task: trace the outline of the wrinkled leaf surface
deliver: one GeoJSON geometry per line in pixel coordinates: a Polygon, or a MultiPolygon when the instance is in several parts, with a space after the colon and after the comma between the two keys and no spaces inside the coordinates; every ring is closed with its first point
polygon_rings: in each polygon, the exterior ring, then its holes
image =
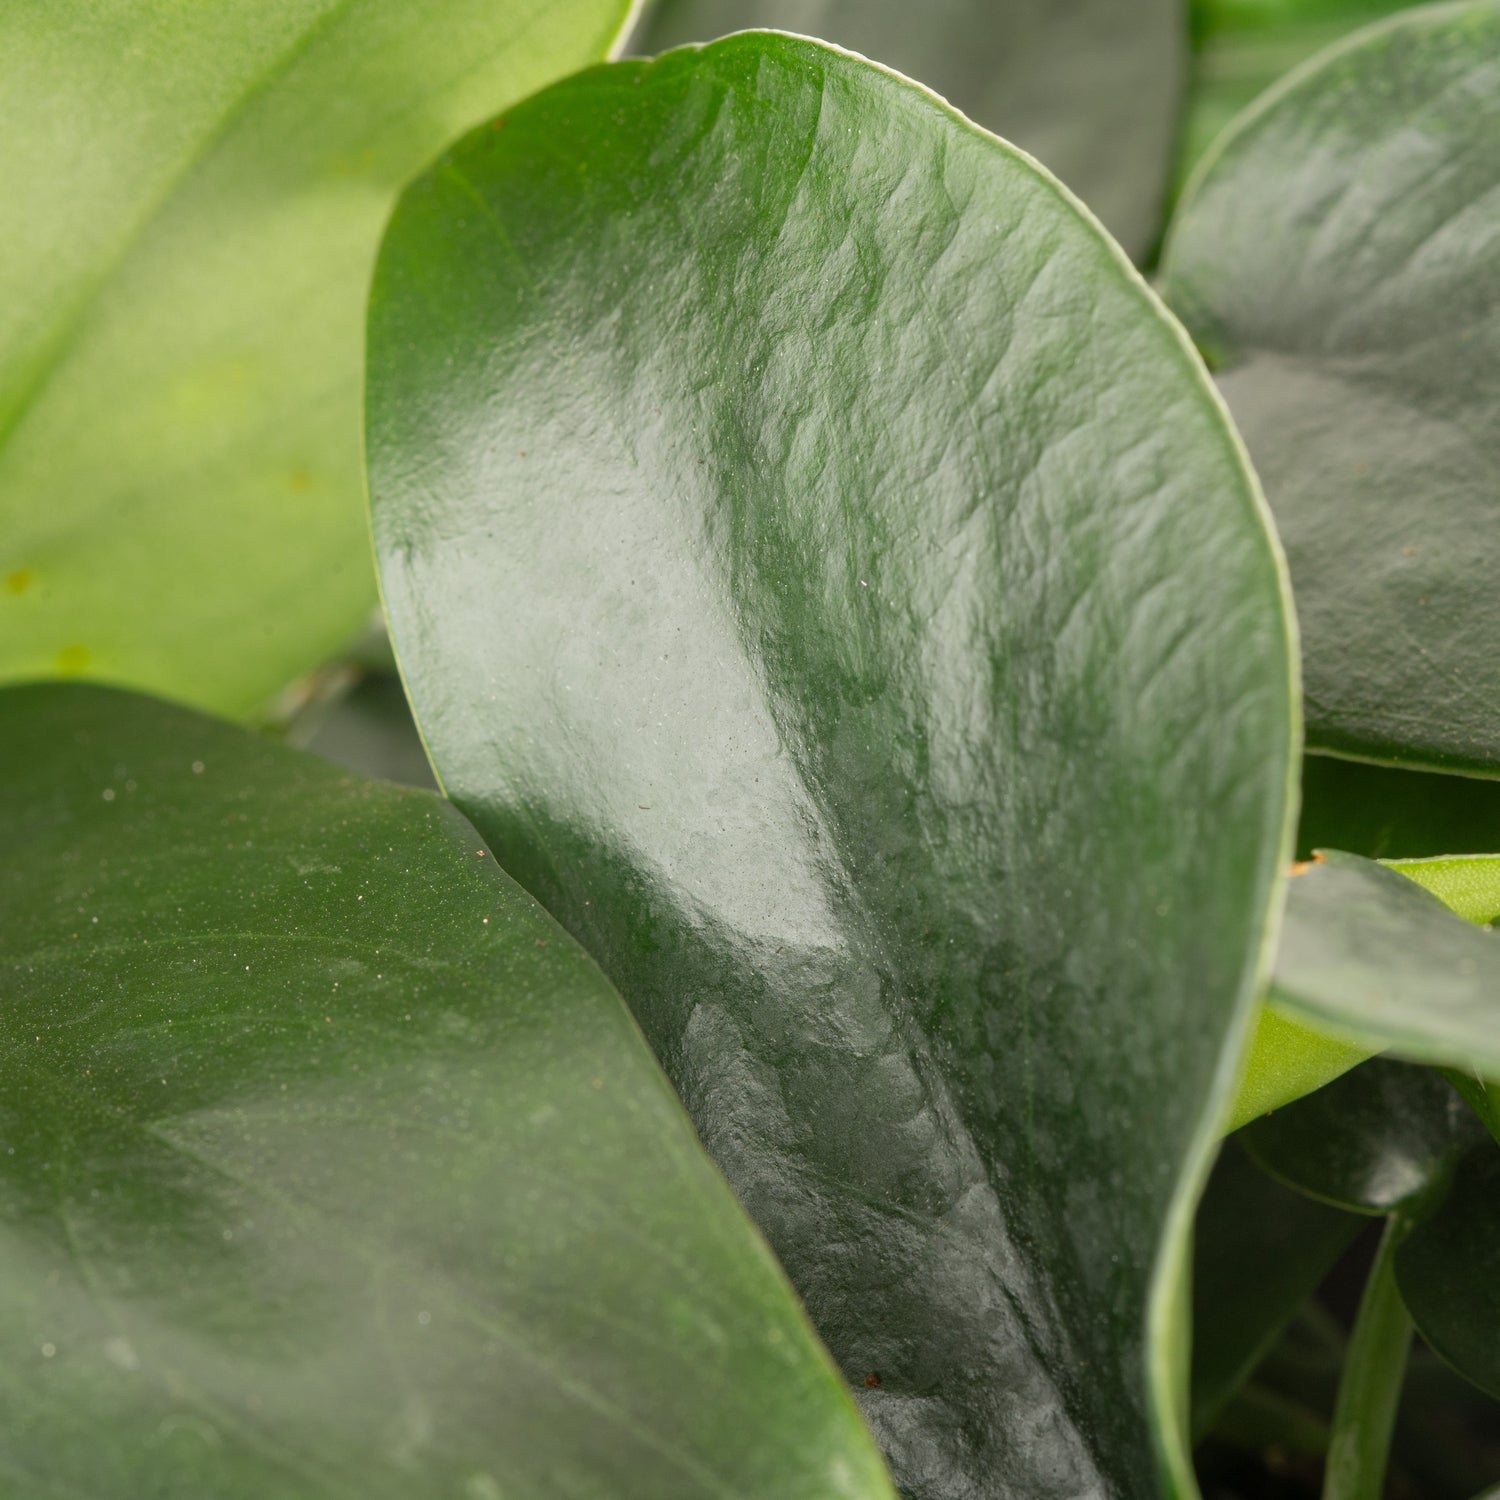
{"type": "Polygon", "coordinates": [[[524,882],[580,937],[624,991],[715,1156],[772,1240],[912,1497],[1158,1495],[1156,1443],[1188,1491],[1168,1346],[1187,1218],[1254,985],[1269,895],[1282,865],[1294,710],[1281,578],[1252,481],[1196,358],[1118,250],[1035,165],[892,73],[809,41],[750,33],[698,50],[597,70],[548,90],[462,143],[405,195],[383,249],[372,302],[369,431],[375,530],[395,642],[443,783],[524,882]]]}
{"type": "Polygon", "coordinates": [[[1186,66],[1187,26],[1182,0],[985,0],[930,0],[919,8],[903,0],[657,0],[632,41],[632,51],[651,53],[753,27],[779,28],[823,38],[890,66],[929,86],[974,120],[1038,157],[1088,203],[1131,254],[1138,259],[1153,247],[1159,233],[1162,197],[1173,147],[1186,66]]]}

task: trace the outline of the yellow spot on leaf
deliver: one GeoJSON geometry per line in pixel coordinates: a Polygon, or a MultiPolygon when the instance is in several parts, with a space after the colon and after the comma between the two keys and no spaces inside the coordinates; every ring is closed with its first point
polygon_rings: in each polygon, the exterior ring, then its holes
{"type": "Polygon", "coordinates": [[[63,647],[57,654],[55,661],[56,670],[61,674],[68,675],[80,673],[87,669],[91,661],[91,654],[87,648],[81,645],[73,644],[63,647]]]}
{"type": "Polygon", "coordinates": [[[12,571],[6,576],[5,585],[7,592],[14,594],[20,594],[26,592],[34,583],[34,574],[28,569],[23,568],[12,571]]]}

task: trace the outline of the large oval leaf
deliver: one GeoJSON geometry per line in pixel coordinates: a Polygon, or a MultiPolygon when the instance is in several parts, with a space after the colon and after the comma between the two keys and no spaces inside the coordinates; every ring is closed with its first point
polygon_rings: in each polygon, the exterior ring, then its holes
{"type": "Polygon", "coordinates": [[[1492,607],[1500,550],[1493,521],[1500,464],[1500,173],[1500,3],[1422,6],[1358,34],[1269,94],[1222,140],[1177,214],[1164,259],[1163,290],[1218,367],[1220,381],[1266,486],[1289,557],[1304,638],[1308,742],[1379,759],[1500,773],[1500,662],[1492,607]]]}
{"type": "Polygon", "coordinates": [[[628,16],[628,0],[216,0],[211,6],[140,0],[50,0],[0,6],[0,199],[7,207],[0,242],[0,679],[85,673],[233,712],[248,711],[352,637],[375,600],[364,523],[360,438],[362,322],[373,250],[397,188],[461,130],[565,72],[601,58],[628,16]]]}
{"type": "Polygon", "coordinates": [[[7,1351],[1,1459],[7,1495],[147,1496],[170,1500],[575,1496],[582,1500],[891,1496],[877,1456],[778,1270],[707,1160],[617,996],[574,943],[501,872],[464,819],[435,796],[372,782],[155,701],[97,688],[50,686],[0,692],[0,908],[0,1025],[0,1328],[7,1351]]]}
{"type": "Polygon", "coordinates": [[[1133,256],[1152,250],[1159,236],[1162,198],[1172,154],[1186,67],[1187,24],[1183,0],[995,0],[933,0],[918,8],[903,0],[657,0],[633,41],[634,49],[650,53],[752,27],[770,27],[816,35],[890,65],[933,88],[971,118],[1037,156],[1090,205],[1133,256]]]}
{"type": "Polygon", "coordinates": [[[375,529],[396,645],[444,785],[621,985],[715,1155],[778,1249],[912,1496],[1155,1495],[1151,1397],[1177,1483],[1192,1488],[1172,1423],[1165,1342],[1194,1186],[1207,1161],[1284,845],[1294,708],[1283,585],[1251,477],[1190,347],[1119,252],[1047,174],[904,79],[830,47],[748,33],[699,50],[594,71],[546,92],[456,148],[404,196],[383,249],[371,305],[369,427],[375,529]]]}

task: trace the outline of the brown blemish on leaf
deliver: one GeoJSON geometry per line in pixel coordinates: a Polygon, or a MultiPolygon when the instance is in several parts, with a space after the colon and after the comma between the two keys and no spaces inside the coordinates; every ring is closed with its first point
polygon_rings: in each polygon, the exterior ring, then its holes
{"type": "Polygon", "coordinates": [[[1308,860],[1293,862],[1288,873],[1294,877],[1303,874],[1314,865],[1325,863],[1325,857],[1322,851],[1314,850],[1308,860]]]}

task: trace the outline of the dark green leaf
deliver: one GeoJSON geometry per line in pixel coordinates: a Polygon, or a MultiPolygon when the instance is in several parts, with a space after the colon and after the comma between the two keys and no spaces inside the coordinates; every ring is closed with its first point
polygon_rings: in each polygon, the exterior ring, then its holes
{"type": "Polygon", "coordinates": [[[1464,852],[1500,850],[1500,781],[1394,768],[1322,755],[1309,755],[1304,760],[1298,854],[1305,859],[1316,849],[1340,849],[1371,858],[1396,859],[1451,855],[1464,852]]]}
{"type": "Polygon", "coordinates": [[[923,82],[980,124],[1033,153],[1085,200],[1137,259],[1153,247],[1159,232],[1162,197],[1172,153],[1186,68],[1187,30],[1183,0],[1027,0],[930,0],[919,8],[906,0],[659,0],[634,39],[633,50],[651,53],[753,27],[785,28],[846,46],[923,82]]]}
{"type": "Polygon", "coordinates": [[[1500,1150],[1492,1144],[1471,1153],[1460,1166],[1443,1208],[1414,1231],[1397,1254],[1396,1271],[1400,1291],[1424,1339],[1462,1374],[1493,1396],[1500,1398],[1500,1150]]]}
{"type": "Polygon", "coordinates": [[[749,33],[696,52],[598,70],[549,90],[459,146],[405,195],[382,251],[372,303],[369,430],[375,530],[395,639],[443,784],[622,987],[714,1153],[777,1247],[913,1497],[1158,1495],[1154,1445],[1191,1489],[1173,1401],[1184,1232],[1230,1082],[1220,1060],[1248,1014],[1267,904],[1283,861],[1293,715],[1282,580],[1237,443],[1183,337],[1110,242],[1036,166],[895,75],[809,41],[749,33]]]}
{"type": "Polygon", "coordinates": [[[1262,99],[1220,143],[1178,212],[1164,258],[1163,289],[1209,356],[1267,489],[1289,557],[1303,636],[1308,741],[1316,747],[1417,765],[1500,772],[1500,657],[1492,627],[1500,537],[1492,523],[1500,485],[1500,206],[1500,3],[1423,6],[1360,33],[1262,99]]]}
{"type": "Polygon", "coordinates": [[[1461,1154],[1488,1137],[1479,1121],[1451,1085],[1430,1068],[1378,1058],[1366,1062],[1314,1094],[1246,1127],[1237,1137],[1264,1168],[1299,1191],[1336,1206],[1364,1213],[1385,1213],[1415,1206],[1443,1190],[1461,1154]]]}
{"type": "Polygon", "coordinates": [[[464,818],[435,796],[364,779],[177,708],[104,689],[47,685],[0,692],[0,910],[0,1071],[0,1325],[5,1347],[0,1464],[8,1497],[157,1497],[161,1500],[396,1500],[565,1495],[585,1500],[890,1496],[873,1448],[770,1257],[711,1167],[616,994],[566,935],[500,871],[464,818]]]}
{"type": "Polygon", "coordinates": [[[1457,1069],[1443,1069],[1443,1074],[1465,1099],[1498,1142],[1500,1142],[1500,1085],[1475,1074],[1466,1073],[1457,1069]]]}
{"type": "Polygon", "coordinates": [[[344,646],[373,605],[360,455],[362,326],[372,254],[398,187],[460,131],[553,79],[603,56],[627,18],[628,0],[231,0],[187,4],[144,0],[28,0],[0,5],[0,97],[6,106],[0,161],[0,615],[0,680],[86,673],[241,714],[344,646]]]}
{"type": "Polygon", "coordinates": [[[1196,1214],[1194,1239],[1192,1401],[1194,1436],[1200,1437],[1213,1427],[1224,1408],[1352,1241],[1363,1221],[1285,1188],[1249,1160],[1235,1139],[1226,1143],[1196,1214]]]}

